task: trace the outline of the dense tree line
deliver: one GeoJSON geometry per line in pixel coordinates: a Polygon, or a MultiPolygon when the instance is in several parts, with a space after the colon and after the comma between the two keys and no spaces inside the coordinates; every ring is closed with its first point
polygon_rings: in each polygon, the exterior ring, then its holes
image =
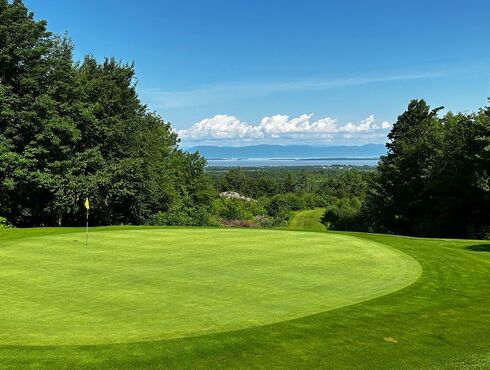
{"type": "Polygon", "coordinates": [[[296,168],[273,168],[214,169],[207,169],[219,193],[232,190],[255,200],[249,201],[237,199],[218,199],[214,204],[215,213],[220,221],[225,224],[230,223],[234,225],[273,226],[281,225],[288,220],[293,211],[329,206],[341,202],[351,202],[359,205],[365,197],[374,173],[373,168],[331,168],[306,167],[296,168]],[[241,223],[234,222],[238,220],[249,221],[241,223]]]}
{"type": "MultiPolygon", "coordinates": [[[[61,37],[47,31],[46,21],[37,21],[21,1],[0,0],[0,215],[17,226],[80,225],[84,218],[83,200],[89,196],[92,205],[91,218],[93,224],[213,225],[237,221],[247,221],[260,226],[278,225],[287,220],[292,211],[323,206],[333,199],[345,197],[364,197],[366,179],[373,175],[368,171],[345,171],[337,169],[248,171],[232,170],[227,172],[209,171],[210,176],[204,172],[205,160],[197,154],[178,150],[178,139],[170,126],[139,101],[136,91],[134,66],[108,58],[100,62],[90,55],[76,63],[73,58],[73,46],[68,37],[61,37]],[[217,197],[218,192],[232,190],[253,198],[252,202],[217,197]]],[[[2,217],[2,225],[8,224],[2,217]]]]}
{"type": "Polygon", "coordinates": [[[343,166],[321,167],[313,166],[311,167],[291,167],[233,168],[229,169],[221,168],[208,168],[207,172],[212,178],[218,192],[233,190],[252,198],[259,198],[265,196],[272,196],[280,194],[293,193],[303,194],[309,193],[327,197],[348,197],[352,196],[363,197],[366,193],[368,184],[374,175],[373,167],[359,167],[343,166]]]}
{"type": "Polygon", "coordinates": [[[477,112],[440,115],[441,108],[431,109],[424,100],[414,100],[399,117],[388,137],[387,155],[381,158],[377,170],[347,168],[255,169],[205,170],[205,160],[198,154],[179,150],[177,136],[168,124],[142,104],[136,93],[134,66],[108,58],[100,62],[91,56],[75,62],[70,38],[48,33],[46,21],[37,21],[20,0],[0,0],[0,226],[80,225],[84,219],[83,199],[90,196],[93,224],[215,225],[246,220],[250,225],[269,226],[281,224],[296,210],[319,207],[327,208],[322,220],[330,228],[342,230],[360,230],[422,236],[467,237],[490,238],[490,107],[484,107],[477,112]],[[254,200],[228,199],[217,196],[222,191],[235,191],[254,200]]]}
{"type": "Polygon", "coordinates": [[[477,113],[459,114],[449,113],[442,117],[437,114],[442,108],[431,109],[424,100],[413,100],[404,113],[400,115],[388,137],[387,155],[381,158],[372,188],[362,205],[357,206],[355,211],[346,211],[344,207],[327,209],[323,221],[336,229],[351,229],[384,232],[406,235],[483,238],[490,237],[490,107],[482,108],[477,113]]]}
{"type": "Polygon", "coordinates": [[[45,21],[36,21],[21,1],[0,0],[0,214],[16,225],[22,226],[79,224],[83,216],[83,199],[88,196],[92,204],[92,221],[98,224],[145,223],[158,213],[171,213],[176,211],[191,224],[206,224],[210,215],[215,192],[209,179],[204,172],[204,160],[199,155],[186,153],[178,149],[178,140],[171,127],[140,102],[136,93],[134,67],[108,58],[101,63],[87,55],[81,63],[73,60],[73,46],[68,38],[55,35],[47,31],[45,21]]]}

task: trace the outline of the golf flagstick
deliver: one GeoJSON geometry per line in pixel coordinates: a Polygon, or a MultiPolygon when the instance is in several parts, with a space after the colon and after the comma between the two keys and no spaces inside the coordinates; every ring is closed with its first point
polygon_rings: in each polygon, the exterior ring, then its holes
{"type": "Polygon", "coordinates": [[[89,200],[87,197],[84,204],[85,205],[86,211],[86,237],[85,244],[87,247],[88,243],[88,236],[89,218],[89,211],[90,207],[89,200]]]}

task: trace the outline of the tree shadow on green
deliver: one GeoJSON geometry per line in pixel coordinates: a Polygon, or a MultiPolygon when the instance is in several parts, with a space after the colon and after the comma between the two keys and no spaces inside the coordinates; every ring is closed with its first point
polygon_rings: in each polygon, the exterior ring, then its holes
{"type": "Polygon", "coordinates": [[[478,244],[474,245],[471,245],[466,247],[465,249],[473,251],[482,252],[490,252],[490,244],[478,244]]]}

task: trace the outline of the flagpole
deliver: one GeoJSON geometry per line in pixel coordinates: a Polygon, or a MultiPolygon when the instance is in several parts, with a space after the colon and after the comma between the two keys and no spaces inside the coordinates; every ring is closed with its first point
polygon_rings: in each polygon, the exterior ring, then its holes
{"type": "Polygon", "coordinates": [[[87,247],[88,244],[88,229],[89,215],[89,211],[87,208],[86,213],[86,241],[85,243],[87,247]]]}
{"type": "Polygon", "coordinates": [[[86,233],[85,244],[87,247],[88,243],[88,236],[89,218],[89,213],[90,205],[88,197],[85,200],[84,205],[86,209],[86,233]]]}

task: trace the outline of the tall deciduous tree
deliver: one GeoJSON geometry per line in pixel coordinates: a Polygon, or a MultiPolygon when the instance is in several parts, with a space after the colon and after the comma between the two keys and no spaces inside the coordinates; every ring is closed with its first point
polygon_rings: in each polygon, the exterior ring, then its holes
{"type": "Polygon", "coordinates": [[[45,21],[36,21],[21,1],[0,0],[0,215],[5,215],[13,224],[25,226],[79,224],[83,217],[82,200],[89,195],[92,205],[92,221],[101,224],[126,223],[145,223],[154,213],[171,212],[176,208],[189,219],[189,223],[205,224],[211,210],[212,199],[215,195],[209,180],[203,171],[204,161],[201,157],[178,150],[178,138],[169,125],[140,102],[136,92],[134,66],[120,63],[108,57],[101,63],[89,55],[80,63],[74,63],[72,55],[73,46],[67,36],[60,37],[47,32],[45,21]]]}

